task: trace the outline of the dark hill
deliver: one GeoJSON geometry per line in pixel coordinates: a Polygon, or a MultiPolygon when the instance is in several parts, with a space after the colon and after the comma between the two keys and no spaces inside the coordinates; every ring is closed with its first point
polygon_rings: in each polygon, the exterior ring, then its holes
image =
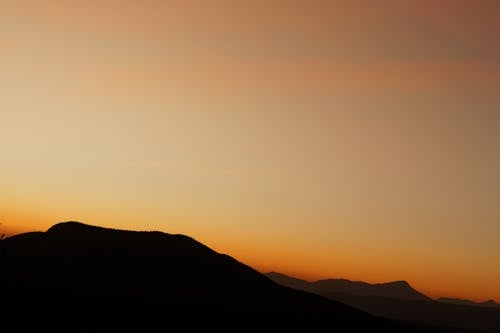
{"type": "Polygon", "coordinates": [[[328,279],[311,282],[291,277],[275,272],[265,274],[270,278],[277,283],[294,288],[322,294],[335,293],[344,293],[361,296],[376,296],[401,299],[422,300],[430,300],[430,298],[414,289],[405,281],[396,281],[385,283],[374,284],[358,281],[352,281],[344,279],[328,279]]]}
{"type": "Polygon", "coordinates": [[[445,303],[447,303],[459,305],[478,306],[483,307],[493,307],[500,308],[500,304],[495,302],[495,301],[490,299],[490,300],[482,302],[475,302],[470,300],[464,299],[453,298],[449,298],[441,297],[443,298],[438,298],[437,301],[445,303]]]}
{"type": "Polygon", "coordinates": [[[472,306],[468,304],[450,304],[443,301],[435,301],[425,296],[419,298],[420,293],[412,288],[405,282],[396,282],[374,285],[363,283],[332,279],[315,282],[310,282],[274,272],[265,274],[276,282],[290,287],[315,293],[365,311],[374,315],[399,320],[406,320],[415,322],[439,324],[445,326],[494,333],[500,332],[500,309],[491,305],[496,303],[489,302],[490,307],[472,306]]]}
{"type": "Polygon", "coordinates": [[[384,332],[444,332],[445,330],[382,319],[321,296],[278,285],[262,274],[226,255],[218,253],[189,237],[158,232],[136,232],[95,227],[75,222],[56,224],[46,232],[28,233],[8,238],[3,241],[0,282],[4,288],[1,305],[3,327],[17,331],[30,330],[98,331],[139,330],[185,331],[197,328],[221,331],[249,331],[275,329],[286,330],[293,329],[347,332],[369,329],[384,332]]]}

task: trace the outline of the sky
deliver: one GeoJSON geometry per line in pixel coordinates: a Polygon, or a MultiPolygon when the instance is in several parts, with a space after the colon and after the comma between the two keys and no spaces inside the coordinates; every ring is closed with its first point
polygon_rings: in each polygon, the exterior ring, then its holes
{"type": "Polygon", "coordinates": [[[188,235],[263,272],[276,271],[310,280],[325,278],[345,278],[375,283],[403,279],[419,290],[433,296],[463,297],[475,300],[500,299],[500,45],[500,3],[486,0],[388,1],[244,1],[76,0],[70,1],[0,0],[0,228],[9,234],[46,229],[58,222],[74,220],[94,225],[133,230],[157,230],[188,235]]]}

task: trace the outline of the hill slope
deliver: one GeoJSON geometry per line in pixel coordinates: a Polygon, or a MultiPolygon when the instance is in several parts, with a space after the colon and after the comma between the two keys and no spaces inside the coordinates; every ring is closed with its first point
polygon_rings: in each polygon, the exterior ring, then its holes
{"type": "Polygon", "coordinates": [[[277,283],[294,288],[322,294],[333,293],[346,293],[361,296],[376,296],[401,299],[422,300],[430,300],[430,298],[414,289],[405,281],[398,281],[376,284],[371,284],[359,281],[352,281],[344,279],[333,279],[319,280],[314,282],[310,282],[298,279],[274,272],[265,274],[270,278],[277,283]]]}
{"type": "Polygon", "coordinates": [[[447,303],[461,305],[475,306],[486,307],[493,307],[500,308],[500,304],[495,302],[495,301],[490,299],[490,300],[482,302],[476,302],[469,300],[465,299],[451,298],[441,297],[436,300],[440,302],[447,303]]]}
{"type": "Polygon", "coordinates": [[[418,295],[423,295],[413,289],[406,283],[392,283],[377,285],[370,285],[362,283],[352,283],[346,280],[341,280],[340,289],[336,280],[322,280],[329,283],[311,282],[291,277],[275,272],[265,274],[279,284],[319,294],[333,300],[339,301],[377,316],[400,320],[406,320],[415,322],[439,324],[445,326],[493,333],[500,332],[500,308],[450,304],[440,301],[435,301],[426,297],[422,298],[418,295]],[[385,286],[371,291],[369,286],[381,286],[385,286]],[[390,289],[396,287],[395,291],[390,289]],[[401,289],[405,291],[400,293],[401,289]]]}
{"type": "Polygon", "coordinates": [[[94,227],[75,222],[56,224],[46,232],[28,233],[11,237],[4,241],[5,250],[2,256],[0,283],[7,287],[2,300],[2,311],[9,320],[4,325],[13,325],[17,330],[30,329],[44,329],[72,331],[84,331],[128,329],[151,330],[188,330],[196,328],[238,331],[262,329],[305,329],[312,331],[329,328],[333,331],[357,331],[367,328],[390,332],[404,331],[411,332],[435,331],[427,327],[423,328],[407,323],[385,320],[317,295],[278,285],[262,274],[226,255],[218,253],[189,237],[156,232],[135,232],[94,227]]]}

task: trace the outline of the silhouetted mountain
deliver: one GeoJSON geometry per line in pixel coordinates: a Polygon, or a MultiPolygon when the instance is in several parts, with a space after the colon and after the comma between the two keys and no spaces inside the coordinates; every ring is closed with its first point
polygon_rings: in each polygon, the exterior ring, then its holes
{"type": "Polygon", "coordinates": [[[500,309],[500,304],[496,303],[494,300],[490,300],[483,302],[475,302],[470,300],[464,299],[453,298],[449,298],[441,297],[443,298],[438,298],[437,301],[447,303],[462,305],[476,306],[489,307],[499,307],[500,309]]]}
{"type": "Polygon", "coordinates": [[[1,257],[0,283],[4,287],[1,304],[2,328],[11,326],[15,331],[32,330],[96,331],[125,329],[150,330],[188,330],[199,328],[221,331],[244,331],[260,329],[301,329],[311,331],[327,328],[336,331],[358,331],[367,327],[388,332],[408,331],[413,332],[445,332],[446,330],[378,318],[335,301],[313,294],[278,285],[262,274],[226,255],[218,253],[189,237],[158,232],[137,232],[109,229],[72,222],[56,224],[46,232],[24,233],[4,240],[4,252],[1,257]]]}
{"type": "Polygon", "coordinates": [[[498,307],[500,307],[500,304],[491,299],[490,300],[483,302],[475,303],[481,306],[498,307]]]}
{"type": "Polygon", "coordinates": [[[500,332],[500,309],[492,307],[484,307],[444,303],[432,300],[426,301],[406,300],[390,298],[367,296],[358,296],[346,294],[330,294],[324,296],[344,303],[354,307],[368,312],[374,315],[392,319],[403,320],[425,323],[431,323],[445,326],[495,333],[500,332]]]}
{"type": "Polygon", "coordinates": [[[265,274],[265,275],[272,280],[281,285],[296,289],[303,290],[311,292],[316,292],[314,287],[314,283],[305,280],[292,277],[286,275],[281,273],[275,272],[269,272],[265,274]]]}
{"type": "MultiPolygon", "coordinates": [[[[287,286],[316,293],[326,297],[330,299],[339,301],[377,316],[385,317],[392,319],[434,324],[463,329],[468,329],[483,332],[500,332],[500,309],[492,307],[476,307],[445,303],[432,300],[428,298],[424,299],[410,299],[391,297],[387,297],[364,295],[357,295],[353,293],[343,292],[333,292],[318,288],[315,283],[290,277],[279,273],[272,272],[266,275],[277,282],[287,286]]],[[[389,282],[389,286],[394,285],[389,282]]]]}
{"type": "Polygon", "coordinates": [[[356,281],[352,281],[344,279],[333,279],[319,280],[314,282],[310,282],[294,278],[275,272],[265,274],[274,281],[280,284],[297,289],[305,290],[319,294],[338,293],[344,293],[361,296],[376,296],[392,298],[418,300],[430,300],[430,298],[414,289],[405,281],[398,281],[376,284],[371,284],[364,282],[356,281]]]}

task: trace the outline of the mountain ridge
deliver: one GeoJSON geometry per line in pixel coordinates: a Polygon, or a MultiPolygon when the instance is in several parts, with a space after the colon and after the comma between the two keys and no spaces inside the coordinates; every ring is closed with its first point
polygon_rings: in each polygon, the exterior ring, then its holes
{"type": "Polygon", "coordinates": [[[447,303],[455,304],[472,306],[487,307],[499,307],[500,309],[500,303],[497,303],[495,300],[491,299],[481,302],[475,302],[471,300],[458,298],[441,297],[436,299],[436,301],[447,303]]]}
{"type": "Polygon", "coordinates": [[[276,272],[270,272],[265,274],[275,281],[284,285],[305,288],[303,289],[321,294],[328,293],[347,293],[362,296],[377,296],[395,298],[421,300],[430,300],[431,298],[413,288],[407,281],[403,280],[392,281],[384,283],[377,283],[373,284],[362,281],[354,281],[342,278],[336,279],[321,279],[312,282],[288,276],[284,274],[276,272]]]}
{"type": "Polygon", "coordinates": [[[250,267],[225,254],[219,253],[188,236],[152,231],[130,231],[91,226],[73,221],[54,225],[45,232],[36,232],[17,235],[4,240],[5,250],[1,257],[1,285],[7,286],[0,308],[17,330],[36,329],[87,331],[99,327],[103,329],[169,329],[173,327],[188,330],[201,326],[226,331],[258,329],[262,327],[287,328],[300,328],[315,331],[329,326],[348,331],[376,327],[385,332],[450,332],[448,329],[380,318],[339,302],[314,294],[282,286],[250,267]]]}
{"type": "MultiPolygon", "coordinates": [[[[360,293],[358,289],[337,289],[321,289],[321,284],[319,288],[315,281],[311,282],[299,279],[275,272],[270,272],[266,275],[277,282],[290,287],[309,291],[326,297],[330,299],[339,301],[377,316],[393,319],[425,323],[437,323],[448,326],[482,332],[495,333],[500,332],[500,307],[490,306],[472,306],[468,303],[446,302],[430,299],[394,297],[394,293],[390,294],[374,295],[370,293],[360,293]]],[[[394,284],[389,283],[388,287],[402,286],[406,289],[409,284],[398,281],[394,284]]],[[[357,282],[352,283],[348,280],[338,279],[346,286],[358,286],[357,282]]]]}

